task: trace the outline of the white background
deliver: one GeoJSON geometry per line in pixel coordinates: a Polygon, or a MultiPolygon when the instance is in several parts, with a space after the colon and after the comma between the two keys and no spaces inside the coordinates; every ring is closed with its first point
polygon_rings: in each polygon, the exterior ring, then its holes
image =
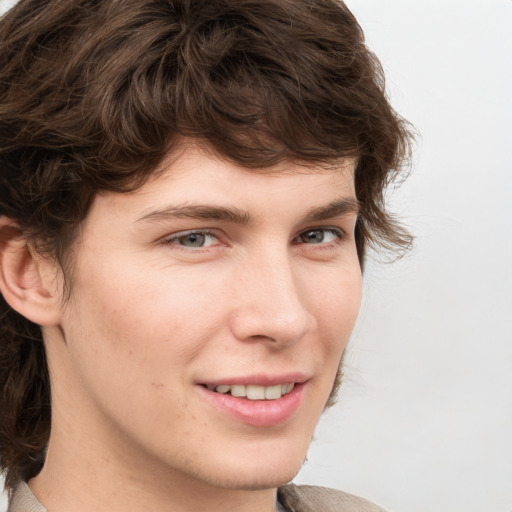
{"type": "Polygon", "coordinates": [[[365,298],[359,327],[352,341],[344,390],[337,408],[324,418],[310,453],[310,459],[297,480],[338,487],[368,497],[393,512],[512,512],[512,76],[512,0],[428,0],[346,0],[365,30],[369,46],[377,53],[385,68],[389,93],[398,110],[411,120],[420,134],[412,176],[390,199],[391,207],[403,217],[416,237],[415,249],[408,257],[391,265],[372,265],[367,268],[365,298]]]}
{"type": "MultiPolygon", "coordinates": [[[[365,295],[359,324],[349,350],[344,386],[338,405],[323,417],[307,463],[295,481],[341,488],[372,500],[392,512],[512,512],[512,48],[512,0],[346,0],[363,27],[370,47],[377,53],[386,71],[388,91],[397,110],[414,124],[419,134],[412,175],[389,199],[390,208],[399,214],[416,236],[415,250],[401,260],[390,265],[371,261],[365,273],[365,295]]],[[[0,8],[13,2],[0,0],[0,8]]]]}

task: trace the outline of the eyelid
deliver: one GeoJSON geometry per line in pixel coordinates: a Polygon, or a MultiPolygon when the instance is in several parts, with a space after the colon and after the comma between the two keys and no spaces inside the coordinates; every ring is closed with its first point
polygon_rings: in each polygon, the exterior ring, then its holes
{"type": "MultiPolygon", "coordinates": [[[[164,244],[173,245],[173,243],[173,242],[192,234],[204,235],[213,237],[221,244],[220,236],[216,230],[208,229],[190,229],[176,232],[166,236],[159,241],[164,244]]],[[[195,249],[197,250],[204,249],[210,247],[210,245],[203,247],[199,247],[195,248],[182,245],[178,244],[174,244],[178,247],[183,248],[187,250],[191,250],[195,249]]],[[[211,244],[211,246],[218,245],[216,244],[211,244]]]]}
{"type": "Polygon", "coordinates": [[[330,245],[334,243],[338,243],[345,239],[348,236],[346,231],[340,227],[336,226],[313,226],[306,229],[301,230],[293,239],[294,242],[302,235],[309,232],[318,231],[329,232],[334,234],[337,236],[337,240],[325,243],[311,244],[306,244],[304,245],[322,246],[326,246],[330,245]]]}

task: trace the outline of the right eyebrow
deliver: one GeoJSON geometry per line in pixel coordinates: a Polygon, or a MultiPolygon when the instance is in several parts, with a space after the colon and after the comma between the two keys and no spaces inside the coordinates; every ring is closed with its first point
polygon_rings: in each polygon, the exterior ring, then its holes
{"type": "Polygon", "coordinates": [[[150,211],[139,218],[136,222],[158,222],[163,220],[167,220],[181,218],[185,218],[201,220],[219,220],[243,225],[248,224],[251,220],[250,216],[248,212],[234,207],[223,207],[212,205],[193,204],[191,205],[173,205],[165,207],[161,209],[150,211]]]}
{"type": "Polygon", "coordinates": [[[342,215],[353,214],[358,214],[360,209],[359,204],[356,198],[348,197],[343,197],[326,205],[310,210],[307,215],[306,220],[310,222],[321,221],[331,219],[342,215]]]}

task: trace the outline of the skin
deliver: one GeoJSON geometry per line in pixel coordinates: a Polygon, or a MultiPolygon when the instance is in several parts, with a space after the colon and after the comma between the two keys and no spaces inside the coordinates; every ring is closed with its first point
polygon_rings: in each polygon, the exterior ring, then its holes
{"type": "Polygon", "coordinates": [[[51,511],[137,511],[150,509],[154,512],[207,510],[274,511],[276,488],[290,480],[301,468],[316,425],[330,395],[338,366],[358,314],[361,295],[361,273],[353,234],[356,218],[352,160],[340,162],[339,169],[308,168],[288,163],[268,173],[241,168],[189,143],[178,158],[165,163],[153,179],[131,194],[103,193],[97,196],[80,232],[75,248],[70,301],[63,301],[62,276],[49,260],[39,259],[36,265],[55,304],[43,329],[52,380],[52,433],[45,467],[29,484],[40,501],[51,511]],[[299,408],[285,422],[266,427],[248,425],[225,414],[205,399],[203,383],[250,375],[271,376],[298,373],[305,379],[299,408]],[[202,218],[175,216],[177,207],[209,205],[202,218]],[[348,203],[348,211],[328,212],[325,219],[311,219],[311,213],[340,201],[348,203]],[[236,219],[212,213],[220,207],[241,214],[236,219]]]}

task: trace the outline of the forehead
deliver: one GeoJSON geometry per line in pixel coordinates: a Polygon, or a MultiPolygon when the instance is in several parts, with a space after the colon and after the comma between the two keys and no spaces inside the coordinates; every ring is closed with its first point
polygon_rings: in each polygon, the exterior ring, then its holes
{"type": "Polygon", "coordinates": [[[167,155],[155,170],[152,176],[143,187],[147,190],[173,183],[177,184],[182,180],[187,178],[195,182],[196,189],[206,185],[230,189],[231,193],[236,193],[236,185],[240,185],[244,182],[249,182],[265,184],[270,188],[276,182],[288,182],[305,183],[322,182],[321,175],[326,179],[336,177],[353,188],[354,182],[354,174],[357,161],[355,157],[341,158],[327,162],[309,162],[284,160],[272,167],[245,167],[223,156],[209,146],[192,139],[184,139],[171,151],[167,155]],[[232,181],[223,181],[228,176],[232,181]],[[299,176],[304,178],[294,178],[299,176]]]}
{"type": "Polygon", "coordinates": [[[331,203],[334,197],[341,197],[356,201],[354,181],[355,158],[340,159],[335,162],[318,164],[283,161],[278,165],[268,168],[247,168],[230,161],[211,150],[192,141],[181,144],[179,148],[169,153],[154,172],[151,178],[140,188],[128,194],[103,193],[97,202],[114,201],[121,212],[123,204],[130,208],[138,209],[142,217],[149,216],[158,204],[198,204],[211,205],[229,203],[244,209],[278,209],[279,203],[286,203],[300,209],[301,204],[304,208],[313,207],[317,203],[331,203]]]}
{"type": "Polygon", "coordinates": [[[190,172],[191,168],[197,161],[208,162],[213,166],[217,165],[224,167],[228,166],[241,171],[249,171],[268,176],[291,175],[302,175],[327,174],[348,172],[353,174],[359,157],[349,156],[320,161],[308,161],[297,159],[285,159],[272,166],[260,167],[256,165],[246,166],[235,161],[219,152],[208,143],[197,139],[181,137],[176,140],[173,146],[161,163],[155,170],[153,174],[154,179],[170,170],[174,173],[190,172]]]}

